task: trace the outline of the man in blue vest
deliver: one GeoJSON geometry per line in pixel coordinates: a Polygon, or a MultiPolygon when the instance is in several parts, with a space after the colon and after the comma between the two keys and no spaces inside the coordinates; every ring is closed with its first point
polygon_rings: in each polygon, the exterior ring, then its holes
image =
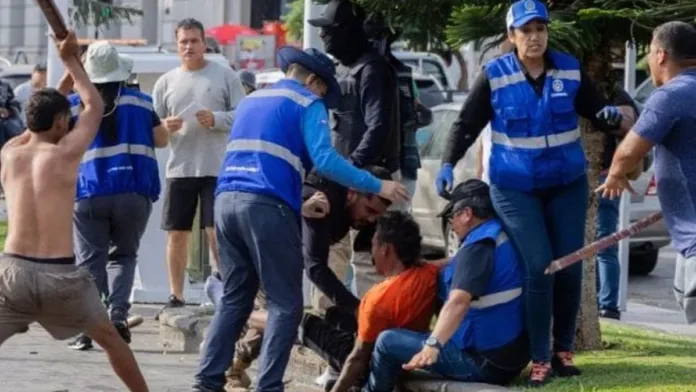
{"type": "Polygon", "coordinates": [[[238,106],[218,181],[214,211],[216,231],[221,263],[221,273],[225,289],[207,334],[194,391],[223,391],[226,371],[233,358],[235,344],[253,308],[254,299],[260,286],[266,295],[268,312],[267,327],[262,345],[256,391],[284,391],[282,379],[303,313],[301,224],[302,186],[306,174],[314,168],[321,175],[360,192],[377,194],[394,202],[407,202],[407,191],[401,184],[391,181],[381,181],[367,172],[354,167],[331,147],[327,107],[335,109],[340,99],[340,89],[334,77],[335,69],[332,61],[325,54],[311,48],[304,52],[293,47],[283,47],[278,52],[278,62],[286,77],[274,85],[249,95],[238,106]]]}
{"type": "Polygon", "coordinates": [[[402,369],[411,370],[422,368],[445,377],[462,381],[507,384],[527,366],[530,358],[527,338],[524,329],[522,309],[522,271],[518,255],[496,216],[489,194],[488,185],[481,180],[471,179],[457,186],[452,193],[450,201],[440,215],[446,217],[462,242],[458,251],[441,271],[438,284],[439,297],[446,302],[430,335],[401,329],[385,331],[378,337],[373,354],[367,387],[370,392],[391,392],[402,369]]]}

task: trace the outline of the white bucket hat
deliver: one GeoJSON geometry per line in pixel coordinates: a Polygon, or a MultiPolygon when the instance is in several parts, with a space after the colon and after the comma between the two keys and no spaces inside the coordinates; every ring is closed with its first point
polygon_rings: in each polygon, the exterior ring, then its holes
{"type": "Polygon", "coordinates": [[[99,41],[89,45],[85,58],[85,70],[91,82],[96,83],[123,82],[129,79],[133,65],[133,61],[129,58],[119,55],[117,49],[107,41],[99,41]]]}

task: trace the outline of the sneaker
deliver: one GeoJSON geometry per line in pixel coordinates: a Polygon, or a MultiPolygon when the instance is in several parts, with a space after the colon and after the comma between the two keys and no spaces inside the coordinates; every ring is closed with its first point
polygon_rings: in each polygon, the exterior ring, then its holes
{"type": "Polygon", "coordinates": [[[560,377],[568,377],[577,376],[581,375],[581,371],[574,365],[573,360],[573,353],[569,351],[563,352],[556,352],[552,359],[551,363],[553,370],[554,374],[560,377]]]}
{"type": "Polygon", "coordinates": [[[532,362],[532,367],[527,384],[527,386],[531,388],[540,387],[546,384],[549,380],[553,373],[553,371],[550,362],[532,362]]]}
{"type": "Polygon", "coordinates": [[[601,309],[599,312],[599,317],[604,318],[616,320],[620,320],[620,312],[615,310],[607,309],[601,309]]]}
{"type": "Polygon", "coordinates": [[[127,344],[131,344],[131,334],[129,330],[127,322],[123,321],[116,321],[112,322],[112,324],[115,328],[119,334],[124,340],[127,344]]]}
{"type": "Polygon", "coordinates": [[[206,279],[204,286],[204,290],[207,296],[216,307],[220,301],[224,291],[224,287],[222,282],[218,273],[210,276],[206,279]]]}
{"type": "Polygon", "coordinates": [[[168,301],[160,311],[155,317],[155,321],[159,321],[160,314],[166,309],[173,308],[180,308],[185,307],[185,303],[184,301],[179,299],[174,295],[173,294],[169,297],[168,301]]]}
{"type": "Polygon", "coordinates": [[[69,343],[68,347],[75,350],[82,351],[86,351],[92,349],[93,347],[92,339],[88,337],[88,336],[84,334],[79,334],[75,340],[69,343]]]}

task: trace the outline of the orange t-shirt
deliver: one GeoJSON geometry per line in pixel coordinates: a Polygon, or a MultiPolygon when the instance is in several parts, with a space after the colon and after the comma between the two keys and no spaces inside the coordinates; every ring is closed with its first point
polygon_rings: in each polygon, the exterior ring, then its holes
{"type": "Polygon", "coordinates": [[[362,342],[374,343],[381,332],[388,329],[397,328],[403,328],[416,331],[428,331],[433,314],[433,301],[436,295],[438,267],[431,264],[424,263],[422,266],[412,267],[376,285],[367,292],[360,303],[358,318],[358,337],[362,342]]]}

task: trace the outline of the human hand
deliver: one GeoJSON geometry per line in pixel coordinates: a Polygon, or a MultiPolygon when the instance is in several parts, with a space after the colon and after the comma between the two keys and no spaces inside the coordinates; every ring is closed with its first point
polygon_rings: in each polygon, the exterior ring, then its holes
{"type": "Polygon", "coordinates": [[[624,190],[631,192],[632,194],[636,194],[635,190],[632,187],[627,177],[625,176],[622,177],[609,174],[606,179],[605,182],[596,189],[594,192],[601,193],[602,197],[612,199],[619,197],[624,190]]]}
{"type": "Polygon", "coordinates": [[[172,116],[164,119],[163,124],[165,128],[169,133],[173,133],[178,131],[182,128],[183,124],[183,120],[177,116],[172,116]]]}
{"type": "Polygon", "coordinates": [[[321,192],[317,192],[304,202],[302,206],[302,216],[306,218],[322,218],[328,214],[330,210],[330,204],[325,194],[321,192]]]}
{"type": "Polygon", "coordinates": [[[620,124],[623,119],[623,116],[619,108],[615,106],[606,106],[596,114],[598,119],[604,119],[608,124],[612,126],[616,126],[620,124]]]}
{"type": "Polygon", "coordinates": [[[3,107],[0,107],[0,118],[6,118],[10,116],[10,111],[7,109],[3,107]]]}
{"type": "Polygon", "coordinates": [[[440,196],[444,196],[446,192],[448,192],[452,190],[454,179],[453,170],[453,166],[450,164],[444,164],[440,169],[436,177],[436,184],[437,191],[440,196]]]}
{"type": "Polygon", "coordinates": [[[378,195],[389,200],[393,203],[403,203],[408,202],[409,198],[407,189],[400,183],[393,181],[383,180],[381,188],[378,195]]]}
{"type": "Polygon", "coordinates": [[[208,110],[200,110],[196,113],[196,117],[200,124],[204,127],[209,128],[213,128],[215,124],[215,121],[214,116],[212,112],[208,110]]]}
{"type": "Polygon", "coordinates": [[[51,35],[57,47],[59,57],[63,60],[71,60],[78,57],[80,48],[76,38],[75,32],[73,30],[69,30],[65,38],[59,39],[53,35],[51,35]]]}
{"type": "Polygon", "coordinates": [[[439,351],[437,348],[429,346],[424,346],[422,350],[418,353],[406,364],[402,365],[402,369],[410,371],[420,369],[430,366],[436,363],[439,355],[439,351]]]}

